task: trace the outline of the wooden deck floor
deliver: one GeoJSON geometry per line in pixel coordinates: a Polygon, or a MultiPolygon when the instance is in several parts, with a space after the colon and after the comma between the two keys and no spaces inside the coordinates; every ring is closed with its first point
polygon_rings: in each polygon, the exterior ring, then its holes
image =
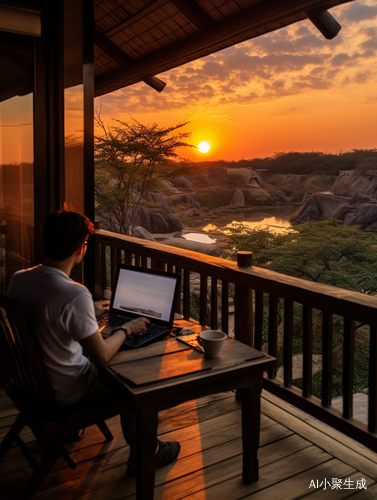
{"type": "MultiPolygon", "coordinates": [[[[179,440],[182,446],[179,461],[156,472],[155,500],[176,500],[180,499],[201,500],[235,500],[247,498],[269,500],[307,498],[311,500],[327,498],[336,499],[350,498],[360,500],[377,498],[377,455],[307,417],[268,393],[264,392],[262,402],[261,446],[259,451],[260,469],[260,480],[252,485],[245,485],[241,478],[241,411],[233,393],[226,393],[190,402],[160,414],[159,433],[163,440],[179,440]],[[333,489],[327,484],[326,489],[310,487],[311,481],[316,485],[326,480],[331,484],[332,478],[343,479],[342,489],[333,489]],[[357,482],[365,478],[367,489],[355,489],[357,482]],[[344,480],[349,480],[348,489],[344,489],[344,480]]],[[[115,439],[110,443],[104,443],[102,435],[95,426],[87,429],[81,442],[70,445],[71,454],[78,462],[78,468],[73,472],[62,459],[58,461],[53,471],[44,482],[35,499],[71,500],[76,499],[105,500],[135,499],[135,480],[125,477],[128,449],[121,434],[118,416],[108,421],[115,439]]],[[[32,470],[16,446],[0,464],[0,500],[13,500],[17,498],[32,470]]],[[[3,390],[0,390],[0,440],[4,436],[15,417],[16,412],[3,390]]],[[[24,429],[23,438],[38,457],[39,447],[29,429],[24,429]]]]}

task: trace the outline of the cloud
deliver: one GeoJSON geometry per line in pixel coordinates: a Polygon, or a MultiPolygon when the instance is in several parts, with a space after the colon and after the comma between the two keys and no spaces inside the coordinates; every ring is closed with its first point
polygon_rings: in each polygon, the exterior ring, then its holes
{"type": "Polygon", "coordinates": [[[342,11],[341,18],[352,22],[358,22],[366,20],[371,20],[377,17],[377,5],[368,5],[357,2],[353,2],[352,4],[348,6],[342,11]]]}
{"type": "Polygon", "coordinates": [[[335,7],[331,12],[342,22],[343,28],[339,35],[333,40],[326,40],[308,19],[260,37],[247,41],[159,75],[168,84],[163,92],[159,93],[141,83],[116,92],[106,97],[106,104],[108,111],[113,116],[125,108],[128,114],[185,111],[187,116],[201,112],[210,113],[221,110],[224,105],[239,105],[265,101],[269,99],[277,100],[283,97],[324,90],[338,94],[340,87],[345,94],[347,85],[366,85],[375,80],[377,75],[377,19],[377,2],[370,0],[335,7]]]}

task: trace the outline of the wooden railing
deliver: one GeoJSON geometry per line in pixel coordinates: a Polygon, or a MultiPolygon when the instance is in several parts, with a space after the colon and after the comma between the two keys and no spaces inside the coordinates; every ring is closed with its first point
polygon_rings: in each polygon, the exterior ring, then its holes
{"type": "Polygon", "coordinates": [[[377,298],[330,286],[310,282],[252,266],[249,253],[240,253],[236,262],[105,231],[98,230],[95,237],[96,245],[96,288],[98,296],[103,296],[104,290],[111,289],[118,263],[122,263],[177,272],[182,275],[182,288],[177,312],[190,319],[190,278],[195,272],[200,278],[199,323],[229,333],[229,296],[234,294],[234,332],[237,339],[260,350],[265,336],[268,341],[268,353],[276,358],[278,351],[279,316],[282,319],[284,379],[276,379],[276,368],[270,369],[264,380],[264,388],[377,452],[377,298]],[[356,321],[368,325],[370,330],[369,347],[369,375],[368,420],[367,425],[353,418],[355,327],[356,321]],[[342,413],[331,407],[333,383],[333,319],[336,315],[343,320],[343,376],[342,381],[343,409],[342,413]],[[322,361],[321,399],[312,396],[312,362],[314,317],[321,318],[322,361]],[[294,317],[299,307],[301,314],[300,326],[302,337],[302,389],[292,385],[293,332],[294,317]]]}

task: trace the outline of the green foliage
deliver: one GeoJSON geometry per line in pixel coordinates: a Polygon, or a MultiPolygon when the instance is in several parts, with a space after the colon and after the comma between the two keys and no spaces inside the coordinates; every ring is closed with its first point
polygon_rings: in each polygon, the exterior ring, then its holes
{"type": "MultiPolygon", "coordinates": [[[[110,222],[118,227],[121,231],[127,234],[132,226],[135,213],[145,195],[150,191],[159,187],[159,182],[164,178],[174,176],[178,168],[171,161],[179,157],[175,149],[182,147],[193,147],[184,141],[190,134],[181,132],[173,134],[176,130],[187,124],[183,122],[171,127],[159,127],[155,124],[151,125],[144,125],[133,119],[128,123],[115,120],[117,124],[110,127],[106,126],[98,115],[96,120],[103,133],[101,137],[96,137],[95,152],[95,190],[97,210],[108,217],[110,222]]],[[[181,164],[179,170],[183,169],[181,164]]]]}
{"type": "Polygon", "coordinates": [[[199,202],[202,207],[206,207],[212,210],[221,207],[225,206],[230,204],[233,196],[233,190],[229,189],[217,189],[212,191],[198,192],[199,202]]]}
{"type": "Polygon", "coordinates": [[[377,263],[375,257],[377,238],[375,233],[365,232],[356,226],[344,226],[342,222],[335,219],[329,219],[320,222],[297,225],[290,232],[274,234],[265,229],[259,229],[251,230],[241,224],[233,227],[230,237],[230,245],[234,250],[234,257],[237,250],[245,250],[252,251],[254,265],[289,275],[368,294],[375,294],[377,290],[377,263]]]}

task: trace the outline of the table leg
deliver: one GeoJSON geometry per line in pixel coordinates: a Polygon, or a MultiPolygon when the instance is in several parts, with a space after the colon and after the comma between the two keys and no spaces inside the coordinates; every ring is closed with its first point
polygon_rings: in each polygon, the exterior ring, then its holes
{"type": "Polygon", "coordinates": [[[150,401],[146,404],[142,404],[136,411],[136,465],[137,469],[136,480],[136,500],[153,500],[155,479],[155,456],[157,432],[158,416],[157,406],[156,402],[150,401]]]}
{"type": "Polygon", "coordinates": [[[251,483],[257,481],[259,476],[259,465],[258,456],[260,425],[260,397],[262,386],[262,374],[257,374],[252,378],[250,387],[240,389],[240,393],[242,404],[242,434],[243,456],[243,478],[246,483],[251,483]]]}

